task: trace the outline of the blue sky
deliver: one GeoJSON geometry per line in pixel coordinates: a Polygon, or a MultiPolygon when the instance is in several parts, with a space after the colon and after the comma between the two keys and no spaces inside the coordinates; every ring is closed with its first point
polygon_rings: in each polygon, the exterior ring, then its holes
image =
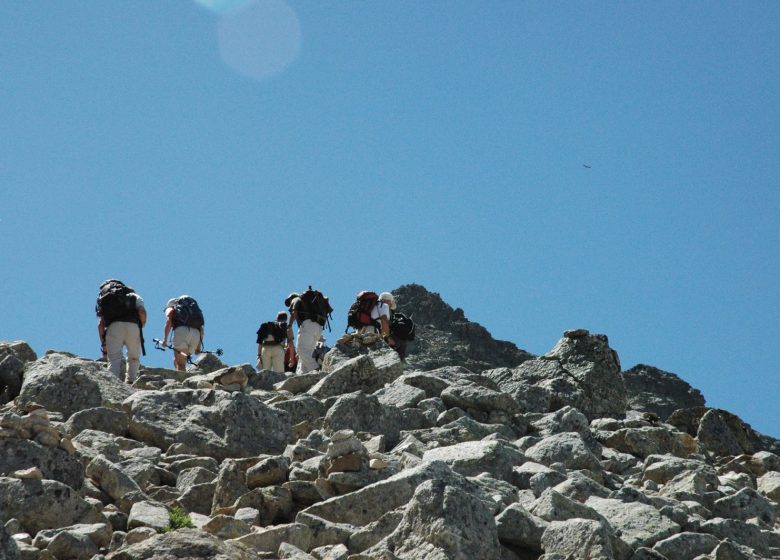
{"type": "MultiPolygon", "coordinates": [[[[254,361],[256,326],[279,311],[288,292],[313,284],[330,295],[338,318],[331,339],[344,329],[346,308],[360,289],[388,290],[409,282],[421,283],[499,337],[537,354],[547,352],[566,329],[582,327],[608,335],[625,369],[642,362],[676,373],[703,392],[709,405],[731,410],[763,432],[780,437],[778,333],[780,118],[780,4],[769,2],[730,3],[474,2],[356,2],[171,0],[163,2],[5,2],[0,4],[0,339],[26,339],[39,354],[52,347],[96,358],[98,347],[93,307],[98,284],[118,276],[143,294],[149,310],[148,339],[162,335],[164,301],[185,292],[199,299],[207,317],[206,347],[222,347],[230,364],[254,361]]],[[[149,345],[146,365],[168,365],[170,358],[149,345]]]]}

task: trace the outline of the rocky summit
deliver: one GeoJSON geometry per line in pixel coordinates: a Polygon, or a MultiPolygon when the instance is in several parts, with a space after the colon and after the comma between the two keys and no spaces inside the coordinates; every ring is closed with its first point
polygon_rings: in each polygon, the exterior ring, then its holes
{"type": "Polygon", "coordinates": [[[417,335],[405,363],[381,341],[348,336],[327,354],[321,371],[293,377],[254,368],[247,364],[227,365],[210,355],[187,373],[144,367],[132,387],[121,383],[99,362],[56,351],[39,357],[25,342],[0,342],[0,559],[85,560],[195,559],[398,560],[414,559],[501,560],[745,560],[780,558],[780,442],[753,429],[729,411],[707,407],[703,396],[677,375],[643,364],[624,370],[606,335],[568,329],[546,354],[535,356],[499,340],[421,286],[408,284],[394,291],[401,310],[417,322],[417,335]]]}

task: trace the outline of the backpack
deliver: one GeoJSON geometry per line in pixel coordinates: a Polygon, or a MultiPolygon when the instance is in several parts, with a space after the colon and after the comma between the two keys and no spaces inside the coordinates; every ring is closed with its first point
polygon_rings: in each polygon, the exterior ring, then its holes
{"type": "Polygon", "coordinates": [[[174,304],[174,313],[173,320],[174,328],[181,326],[185,326],[198,329],[201,329],[205,323],[203,314],[198,304],[195,299],[189,296],[182,296],[177,298],[174,304]]]}
{"type": "Polygon", "coordinates": [[[310,288],[300,295],[303,305],[303,313],[299,313],[301,320],[308,319],[316,322],[322,326],[325,326],[333,310],[327,297],[317,290],[313,290],[311,286],[308,287],[310,288]]]}
{"type": "Polygon", "coordinates": [[[279,344],[283,342],[286,338],[286,324],[278,322],[266,322],[262,324],[257,332],[258,337],[257,340],[258,343],[265,343],[266,339],[269,335],[272,336],[274,343],[279,344]]]}
{"type": "Polygon", "coordinates": [[[133,290],[118,280],[108,280],[102,284],[96,302],[96,314],[103,318],[105,327],[116,321],[125,321],[138,322],[139,318],[136,308],[136,299],[132,294],[133,290]]]}
{"type": "Polygon", "coordinates": [[[406,341],[412,341],[415,337],[416,328],[412,319],[404,314],[399,312],[393,314],[390,322],[391,332],[393,336],[406,341]]]}
{"type": "Polygon", "coordinates": [[[356,299],[349,308],[347,316],[347,329],[351,327],[357,330],[366,326],[376,326],[378,321],[370,317],[373,310],[379,303],[379,297],[375,292],[367,291],[362,291],[358,294],[356,299]]]}

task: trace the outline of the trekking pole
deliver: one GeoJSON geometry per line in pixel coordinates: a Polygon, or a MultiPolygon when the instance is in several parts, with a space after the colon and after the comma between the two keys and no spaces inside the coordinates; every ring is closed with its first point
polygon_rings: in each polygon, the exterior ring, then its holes
{"type": "Polygon", "coordinates": [[[155,344],[156,349],[163,351],[169,349],[175,352],[186,356],[187,363],[193,364],[192,360],[191,355],[176,349],[170,344],[166,344],[163,340],[154,338],[153,341],[155,344]]]}

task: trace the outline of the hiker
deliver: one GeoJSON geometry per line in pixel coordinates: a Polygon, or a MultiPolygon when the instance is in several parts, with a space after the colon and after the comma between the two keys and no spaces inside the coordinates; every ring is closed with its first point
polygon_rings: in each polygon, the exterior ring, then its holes
{"type": "Polygon", "coordinates": [[[196,300],[188,295],[184,295],[171,299],[167,303],[165,309],[166,323],[162,341],[164,345],[168,344],[169,332],[174,329],[170,346],[174,351],[174,368],[178,371],[185,371],[187,362],[191,354],[201,353],[204,333],[204,319],[203,314],[196,300]]]}
{"type": "Polygon", "coordinates": [[[298,364],[296,372],[300,374],[316,370],[318,366],[313,354],[317,344],[322,335],[323,329],[329,319],[332,309],[326,296],[310,287],[303,293],[291,293],[285,300],[285,305],[289,308],[290,314],[287,337],[290,345],[295,351],[295,345],[293,341],[293,324],[298,324],[297,346],[298,364]]]}
{"type": "Polygon", "coordinates": [[[325,337],[321,336],[317,344],[313,353],[313,357],[317,365],[317,370],[320,370],[324,361],[325,356],[331,348],[327,345],[325,337]]]}
{"type": "Polygon", "coordinates": [[[127,369],[124,382],[131,384],[136,380],[140,364],[140,355],[145,353],[142,330],[146,323],[147,317],[143,299],[132,289],[117,279],[109,279],[101,284],[96,304],[96,313],[98,317],[98,329],[102,355],[109,361],[109,368],[113,375],[122,381],[123,349],[127,348],[127,369]]]}
{"type": "Polygon", "coordinates": [[[347,321],[348,327],[354,328],[356,336],[378,333],[386,343],[398,353],[402,360],[407,356],[407,342],[414,339],[415,327],[410,317],[396,311],[397,306],[394,296],[388,292],[384,292],[379,295],[370,291],[361,291],[348,311],[347,321]]]}
{"type": "Polygon", "coordinates": [[[356,300],[349,309],[347,320],[348,328],[353,327],[358,334],[379,333],[384,337],[391,335],[390,322],[392,311],[397,307],[392,293],[384,292],[379,295],[371,291],[361,291],[357,296],[356,300]]]}
{"type": "Polygon", "coordinates": [[[280,311],[277,315],[275,321],[261,324],[257,332],[258,355],[257,366],[258,370],[264,369],[276,372],[285,372],[285,342],[287,338],[288,329],[287,324],[288,317],[286,312],[280,311]]]}

